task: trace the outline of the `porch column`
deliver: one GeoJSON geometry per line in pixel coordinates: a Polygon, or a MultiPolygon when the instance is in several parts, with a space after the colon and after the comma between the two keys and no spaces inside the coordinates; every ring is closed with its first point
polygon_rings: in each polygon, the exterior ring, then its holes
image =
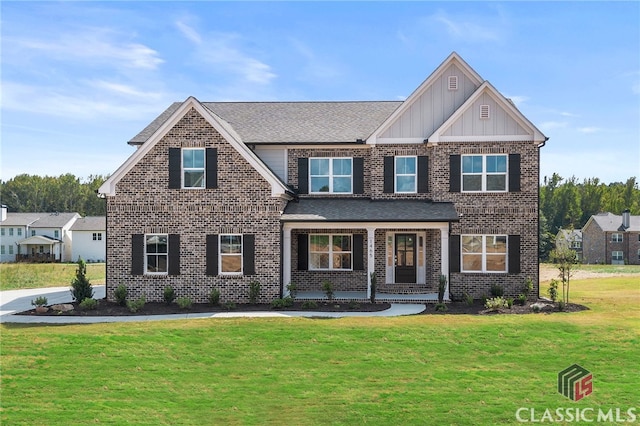
{"type": "Polygon", "coordinates": [[[367,249],[368,257],[368,263],[367,273],[368,271],[367,280],[367,298],[371,298],[371,277],[375,270],[375,227],[367,227],[367,243],[368,251],[367,249]]]}
{"type": "Polygon", "coordinates": [[[289,296],[289,291],[287,287],[291,281],[291,229],[286,223],[283,228],[282,251],[283,255],[282,260],[283,275],[282,273],[283,289],[283,297],[289,296]]]}
{"type": "Polygon", "coordinates": [[[440,228],[441,234],[441,274],[447,277],[447,285],[444,294],[444,300],[450,300],[449,292],[449,288],[450,284],[449,279],[449,234],[448,223],[447,226],[440,228]]]}

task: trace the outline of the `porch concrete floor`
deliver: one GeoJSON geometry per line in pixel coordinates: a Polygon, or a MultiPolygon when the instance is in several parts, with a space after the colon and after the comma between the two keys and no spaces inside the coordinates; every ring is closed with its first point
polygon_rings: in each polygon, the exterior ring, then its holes
{"type": "MultiPolygon", "coordinates": [[[[437,293],[422,293],[404,294],[382,293],[376,293],[376,301],[385,302],[421,302],[430,303],[437,302],[438,298],[437,293]]],[[[365,291],[334,291],[334,300],[369,300],[365,291]]],[[[298,300],[327,300],[327,297],[325,293],[321,291],[302,291],[297,293],[296,298],[298,300]]]]}

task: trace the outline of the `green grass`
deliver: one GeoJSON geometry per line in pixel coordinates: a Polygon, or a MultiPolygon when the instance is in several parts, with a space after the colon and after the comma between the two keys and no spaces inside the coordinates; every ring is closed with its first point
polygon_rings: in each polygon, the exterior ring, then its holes
{"type": "MultiPolygon", "coordinates": [[[[49,263],[39,264],[17,263],[0,263],[0,290],[6,290],[66,286],[70,284],[74,277],[77,267],[76,263],[49,263]]],[[[87,264],[87,277],[93,285],[105,284],[105,263],[97,263],[95,264],[87,264]]]]}
{"type": "MultiPolygon", "coordinates": [[[[590,272],[595,273],[622,274],[640,274],[640,265],[618,265],[604,264],[600,265],[596,264],[576,264],[573,269],[577,271],[577,270],[590,272]]],[[[558,270],[553,263],[542,263],[540,268],[550,268],[554,270],[558,270]]]]}
{"type": "Polygon", "coordinates": [[[395,318],[298,319],[226,319],[56,326],[1,325],[2,409],[0,415],[1,424],[231,424],[392,424],[475,425],[516,424],[515,411],[520,407],[532,407],[539,413],[559,407],[625,408],[638,405],[637,379],[640,373],[640,288],[634,278],[608,278],[576,281],[572,284],[573,301],[588,305],[592,310],[577,313],[479,316],[419,316],[395,318]],[[575,362],[594,373],[594,393],[578,403],[570,401],[556,392],[557,373],[575,362]]]}

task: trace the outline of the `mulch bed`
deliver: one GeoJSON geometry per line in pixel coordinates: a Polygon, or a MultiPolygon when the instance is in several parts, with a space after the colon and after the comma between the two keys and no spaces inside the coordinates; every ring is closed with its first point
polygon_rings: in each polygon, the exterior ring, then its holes
{"type": "MultiPolygon", "coordinates": [[[[377,303],[321,302],[317,303],[317,308],[309,309],[302,308],[303,302],[295,302],[293,307],[281,309],[272,309],[269,304],[236,304],[235,307],[229,309],[224,306],[212,306],[208,304],[194,304],[188,309],[182,309],[175,303],[168,305],[164,303],[152,302],[146,303],[142,309],[135,313],[130,312],[128,308],[99,298],[96,310],[80,310],[76,303],[72,303],[74,310],[67,312],[61,312],[50,309],[45,313],[36,313],[35,309],[22,312],[18,315],[49,316],[114,316],[155,315],[197,313],[238,312],[273,311],[302,311],[327,312],[376,312],[385,310],[390,307],[390,303],[377,303]]],[[[426,304],[426,309],[419,315],[435,315],[451,314],[458,315],[462,314],[473,315],[518,314],[530,314],[535,313],[530,302],[523,306],[513,304],[512,309],[501,309],[497,311],[486,310],[481,300],[477,300],[472,304],[461,302],[446,303],[447,311],[436,311],[436,304],[426,304]]],[[[571,303],[566,305],[563,311],[559,311],[558,304],[552,304],[547,300],[542,299],[537,301],[547,305],[538,312],[546,314],[557,312],[576,312],[590,309],[585,306],[571,303]]]]}

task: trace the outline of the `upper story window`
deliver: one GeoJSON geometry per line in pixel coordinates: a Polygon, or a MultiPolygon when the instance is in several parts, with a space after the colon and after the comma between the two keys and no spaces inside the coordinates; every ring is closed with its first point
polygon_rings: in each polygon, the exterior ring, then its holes
{"type": "Polygon", "coordinates": [[[309,236],[309,270],[352,270],[352,235],[333,235],[313,234],[309,236]]]}
{"type": "Polygon", "coordinates": [[[13,236],[14,234],[14,228],[9,228],[9,236],[13,236]]]}
{"type": "Polygon", "coordinates": [[[462,272],[507,272],[507,235],[461,235],[462,272]]]}
{"type": "Polygon", "coordinates": [[[612,261],[616,261],[621,262],[624,260],[624,253],[621,251],[613,251],[612,254],[612,261]]]}
{"type": "Polygon", "coordinates": [[[60,235],[59,234],[59,230],[54,230],[54,238],[59,239],[60,235]]]}
{"type": "Polygon", "coordinates": [[[183,176],[182,184],[183,188],[205,188],[205,149],[199,148],[186,148],[182,150],[182,178],[183,176]]]}
{"type": "Polygon", "coordinates": [[[92,237],[93,241],[101,241],[102,239],[102,233],[93,233],[92,237]]]}
{"type": "Polygon", "coordinates": [[[168,234],[145,234],[145,273],[150,274],[157,274],[159,275],[168,273],[168,234]]]}
{"type": "Polygon", "coordinates": [[[309,158],[309,171],[310,193],[348,194],[352,193],[353,177],[352,168],[353,158],[309,158]]]}
{"type": "Polygon", "coordinates": [[[22,228],[17,228],[17,234],[18,236],[22,236],[22,228]]]}
{"type": "Polygon", "coordinates": [[[3,236],[5,235],[5,228],[0,228],[0,235],[3,236]]]}
{"type": "Polygon", "coordinates": [[[220,235],[219,248],[220,264],[220,274],[237,275],[242,274],[243,258],[243,235],[232,235],[220,235]]]}
{"type": "Polygon", "coordinates": [[[31,236],[35,236],[36,235],[36,231],[35,230],[31,230],[31,236]]]}
{"type": "Polygon", "coordinates": [[[503,192],[507,191],[507,155],[462,155],[462,192],[503,192]]]}
{"type": "Polygon", "coordinates": [[[571,244],[571,248],[574,249],[580,249],[582,246],[582,242],[580,241],[572,241],[571,244]]]}
{"type": "Polygon", "coordinates": [[[417,156],[395,156],[395,193],[417,193],[417,156]]]}
{"type": "Polygon", "coordinates": [[[614,233],[613,232],[611,241],[615,243],[619,243],[623,242],[623,234],[621,233],[614,233]]]}

